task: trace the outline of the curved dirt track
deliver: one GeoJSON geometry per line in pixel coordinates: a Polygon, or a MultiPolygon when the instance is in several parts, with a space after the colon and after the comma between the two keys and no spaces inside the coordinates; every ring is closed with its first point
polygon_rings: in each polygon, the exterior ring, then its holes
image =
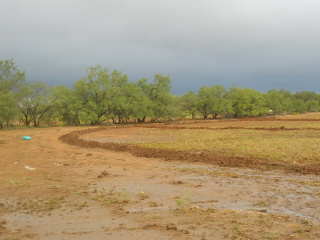
{"type": "MultiPolygon", "coordinates": [[[[135,156],[140,157],[144,157],[161,158],[165,160],[177,160],[191,162],[203,162],[225,167],[240,167],[260,169],[279,170],[284,170],[288,172],[295,172],[305,174],[313,174],[320,175],[320,164],[298,165],[287,166],[283,164],[277,164],[270,162],[266,159],[259,159],[252,157],[226,156],[214,154],[207,152],[201,152],[179,151],[158,149],[148,148],[144,148],[127,144],[111,143],[113,142],[103,143],[96,141],[87,141],[80,138],[80,136],[88,135],[91,133],[102,131],[107,131],[112,128],[125,128],[136,127],[168,129],[172,130],[187,129],[204,129],[213,130],[236,129],[264,130],[277,131],[299,130],[299,128],[286,128],[282,127],[276,128],[256,128],[234,127],[219,128],[197,127],[185,127],[165,125],[147,125],[143,126],[139,125],[134,126],[106,127],[100,127],[77,131],[61,136],[60,139],[69,144],[89,148],[100,148],[114,151],[129,152],[135,156]]],[[[320,130],[317,128],[306,128],[313,130],[320,130]]]]}

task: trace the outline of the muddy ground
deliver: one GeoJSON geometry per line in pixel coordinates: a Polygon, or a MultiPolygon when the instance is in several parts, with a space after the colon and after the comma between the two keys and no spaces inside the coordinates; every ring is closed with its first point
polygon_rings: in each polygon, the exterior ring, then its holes
{"type": "MultiPolygon", "coordinates": [[[[215,164],[206,163],[204,153],[182,153],[145,151],[129,145],[134,132],[140,130],[136,125],[123,127],[91,128],[60,127],[36,129],[4,130],[0,132],[0,239],[164,239],[320,239],[320,177],[317,171],[302,169],[286,170],[272,166],[265,168],[254,167],[256,159],[221,159],[217,156],[215,164]],[[33,138],[29,141],[24,141],[20,138],[27,135],[33,138]],[[103,133],[105,141],[99,141],[103,133]]],[[[147,136],[151,139],[157,136],[147,136]]]]}

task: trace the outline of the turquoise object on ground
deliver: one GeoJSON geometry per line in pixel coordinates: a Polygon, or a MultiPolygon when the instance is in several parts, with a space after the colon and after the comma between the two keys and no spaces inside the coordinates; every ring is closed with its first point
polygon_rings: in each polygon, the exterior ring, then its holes
{"type": "Polygon", "coordinates": [[[25,140],[31,140],[31,137],[29,136],[23,136],[22,139],[25,140]]]}

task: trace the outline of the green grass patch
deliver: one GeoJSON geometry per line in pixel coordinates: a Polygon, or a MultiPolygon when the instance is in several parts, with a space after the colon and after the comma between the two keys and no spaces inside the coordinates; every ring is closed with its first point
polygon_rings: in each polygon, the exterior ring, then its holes
{"type": "Polygon", "coordinates": [[[320,144],[319,131],[308,129],[301,130],[279,131],[260,130],[240,129],[215,130],[209,129],[179,129],[181,130],[146,129],[145,134],[147,135],[166,136],[167,141],[157,141],[157,137],[152,141],[134,144],[140,147],[184,151],[203,151],[226,156],[253,157],[262,159],[266,159],[270,161],[301,165],[308,164],[317,163],[320,158],[320,144]]]}

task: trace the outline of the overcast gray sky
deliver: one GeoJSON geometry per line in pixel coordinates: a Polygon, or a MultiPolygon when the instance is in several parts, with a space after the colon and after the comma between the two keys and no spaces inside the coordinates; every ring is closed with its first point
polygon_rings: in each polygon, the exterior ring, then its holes
{"type": "Polygon", "coordinates": [[[283,88],[293,91],[314,91],[320,93],[320,0],[314,0],[0,0],[0,60],[13,59],[19,69],[26,71],[27,81],[42,81],[50,86],[64,84],[70,87],[78,80],[86,76],[86,68],[99,64],[112,70],[118,70],[128,75],[130,81],[136,81],[142,78],[153,80],[154,74],[159,73],[171,76],[174,94],[181,94],[191,90],[197,91],[200,86],[209,86],[220,84],[227,88],[231,87],[233,82],[238,86],[252,88],[262,92],[275,88],[283,88]]]}

